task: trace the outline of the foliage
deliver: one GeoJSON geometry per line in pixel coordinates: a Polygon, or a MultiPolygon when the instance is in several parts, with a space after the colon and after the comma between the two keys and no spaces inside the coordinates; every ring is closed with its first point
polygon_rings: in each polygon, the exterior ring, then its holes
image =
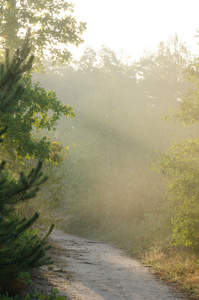
{"type": "Polygon", "coordinates": [[[198,197],[199,193],[198,189],[199,183],[198,181],[199,165],[198,155],[199,139],[195,138],[174,145],[165,153],[161,157],[159,164],[159,169],[165,176],[169,176],[170,180],[168,188],[168,192],[171,202],[172,207],[175,209],[175,213],[172,219],[173,229],[173,237],[176,244],[197,247],[199,242],[198,238],[199,234],[198,227],[198,208],[199,210],[198,197]]]}
{"type": "MultiPolygon", "coordinates": [[[[4,142],[1,146],[1,156],[6,157],[7,163],[6,167],[16,174],[23,169],[30,173],[31,168],[36,167],[38,159],[46,160],[45,168],[51,179],[50,183],[50,188],[46,188],[42,183],[41,192],[37,193],[37,197],[32,202],[18,205],[18,212],[23,215],[29,218],[31,217],[33,209],[37,209],[37,203],[41,208],[42,218],[49,225],[47,214],[54,215],[53,209],[60,205],[62,183],[62,175],[55,176],[59,173],[54,166],[63,161],[67,147],[62,146],[59,142],[51,141],[49,133],[51,130],[55,130],[55,126],[62,114],[68,118],[74,116],[73,108],[67,105],[62,104],[53,91],[47,91],[41,87],[38,83],[33,84],[32,79],[30,74],[24,74],[18,77],[18,82],[8,91],[2,92],[1,96],[1,100],[8,96],[11,105],[19,95],[19,88],[21,95],[18,102],[15,105],[16,112],[14,113],[10,108],[6,111],[2,109],[0,121],[0,126],[7,128],[3,134],[4,142]],[[43,201],[41,205],[41,197],[43,201]],[[45,208],[49,208],[48,212],[45,208]],[[39,133],[41,130],[43,134],[39,133]]],[[[6,62],[6,67],[1,69],[1,78],[5,75],[12,78],[11,72],[19,73],[20,69],[18,70],[16,65],[11,66],[9,50],[7,51],[6,62]]],[[[28,50],[23,55],[28,55],[30,50],[26,40],[24,47],[28,50]]],[[[19,66],[20,64],[20,49],[18,54],[19,66]]],[[[60,217],[54,217],[54,220],[60,219],[60,217]]],[[[31,60],[34,58],[31,55],[31,60]]]]}
{"type": "MultiPolygon", "coordinates": [[[[0,121],[1,128],[9,127],[4,135],[4,148],[8,148],[10,153],[16,158],[35,158],[50,159],[52,148],[49,140],[45,136],[40,139],[40,141],[36,140],[33,133],[36,130],[42,130],[47,129],[48,131],[54,128],[61,115],[65,115],[67,117],[73,117],[74,113],[73,108],[67,105],[62,104],[61,101],[57,99],[56,94],[52,91],[47,92],[38,84],[32,84],[30,75],[26,75],[19,79],[13,90],[5,91],[1,94],[0,121]],[[4,108],[7,104],[2,105],[5,101],[5,95],[6,95],[8,103],[12,103],[13,108],[11,108],[5,112],[4,108]],[[21,96],[16,103],[16,96],[20,92],[21,96]],[[13,115],[13,109],[15,109],[15,113],[13,115]]],[[[6,70],[2,68],[0,76],[3,78],[3,76],[12,77],[12,72],[16,73],[20,72],[17,65],[13,66],[10,65],[9,56],[9,52],[7,52],[6,70]]]]}
{"type": "MultiPolygon", "coordinates": [[[[43,295],[39,293],[36,291],[35,291],[28,296],[33,297],[35,298],[33,299],[37,299],[36,300],[38,299],[55,300],[65,300],[68,298],[66,297],[59,296],[57,295],[58,291],[56,288],[54,290],[53,287],[49,296],[45,295],[43,295]]],[[[26,298],[25,300],[27,300],[26,298]]]]}
{"type": "MultiPolygon", "coordinates": [[[[43,162],[39,161],[36,167],[31,169],[27,176],[22,170],[18,177],[5,169],[6,162],[2,161],[0,168],[0,245],[0,288],[4,291],[11,289],[13,280],[18,278],[21,272],[25,272],[32,268],[38,267],[52,262],[51,258],[45,255],[45,251],[50,248],[46,240],[47,237],[53,229],[54,225],[51,226],[45,237],[41,240],[35,232],[29,230],[40,215],[36,212],[28,219],[20,217],[16,212],[16,204],[20,202],[24,202],[35,197],[39,187],[48,179],[43,174],[41,170],[43,162]]],[[[0,64],[0,116],[1,120],[5,115],[13,116],[13,121],[16,117],[18,112],[20,112],[20,101],[25,90],[24,86],[20,85],[19,81],[22,75],[31,68],[33,60],[33,56],[29,56],[30,50],[27,37],[22,47],[16,51],[14,57],[10,60],[8,50],[6,54],[5,62],[0,64]]],[[[1,126],[0,136],[5,135],[10,126],[14,125],[14,122],[6,125],[2,122],[1,126]]]]}
{"type": "MultiPolygon", "coordinates": [[[[50,162],[43,162],[43,169],[48,178],[47,184],[42,184],[33,201],[26,203],[19,203],[16,208],[17,209],[17,213],[29,219],[32,215],[32,211],[36,210],[40,213],[40,217],[37,222],[36,226],[43,229],[48,228],[52,222],[57,225],[61,223],[63,219],[64,192],[65,188],[66,172],[64,165],[64,163],[59,161],[64,157],[58,159],[58,166],[50,162]]],[[[36,165],[36,161],[35,160],[31,161],[28,161],[28,167],[26,163],[23,168],[29,169],[36,165]]]]}
{"type": "Polygon", "coordinates": [[[184,95],[181,96],[179,103],[179,108],[171,115],[167,116],[167,119],[176,122],[180,122],[184,124],[184,126],[187,125],[192,125],[199,121],[199,92],[198,94],[199,88],[199,80],[198,76],[199,72],[199,65],[198,58],[195,58],[188,66],[184,73],[188,82],[189,82],[189,87],[184,95]]]}
{"type": "Polygon", "coordinates": [[[77,46],[83,42],[81,36],[86,27],[85,23],[81,22],[78,24],[73,15],[73,5],[69,3],[65,0],[61,1],[51,0],[34,1],[28,0],[7,0],[5,1],[1,1],[0,6],[0,13],[1,17],[0,26],[0,35],[7,47],[15,49],[21,44],[21,38],[29,27],[31,29],[32,35],[31,39],[34,53],[37,58],[43,59],[49,56],[54,63],[62,62],[67,60],[72,56],[67,45],[72,44],[77,46]]]}
{"type": "MultiPolygon", "coordinates": [[[[62,195],[62,191],[63,187],[62,180],[63,175],[61,175],[55,166],[62,163],[64,159],[66,150],[69,148],[54,140],[53,142],[49,132],[55,129],[58,120],[63,114],[66,118],[74,116],[74,111],[72,107],[62,104],[53,91],[47,91],[37,83],[33,84],[31,74],[24,74],[18,77],[18,82],[12,86],[13,92],[11,89],[1,96],[3,100],[7,95],[11,100],[10,105],[16,100],[15,97],[19,97],[17,88],[20,87],[21,93],[19,100],[15,105],[16,112],[7,110],[1,112],[0,125],[7,129],[3,134],[4,142],[1,146],[1,156],[7,159],[6,168],[15,173],[15,177],[22,169],[27,172],[36,167],[38,159],[45,161],[44,167],[50,178],[49,183],[50,187],[46,187],[44,184],[40,185],[40,191],[31,203],[21,203],[16,206],[19,214],[30,218],[33,212],[39,204],[41,215],[40,222],[45,221],[45,226],[51,224],[52,219],[57,220],[61,219],[54,213],[55,208],[59,207],[62,195]]],[[[10,60],[10,52],[7,50],[6,63],[6,67],[1,69],[1,76],[3,79],[4,73],[9,78],[11,71],[19,72],[16,66],[12,66],[10,60]]],[[[27,39],[24,46],[27,48],[27,56],[30,50],[27,39]]],[[[19,50],[18,57],[21,55],[19,50]]],[[[31,55],[31,60],[34,58],[31,55]]]]}
{"type": "Polygon", "coordinates": [[[195,60],[189,67],[186,72],[187,77],[191,85],[186,94],[182,97],[178,109],[169,117],[168,115],[167,119],[183,122],[184,125],[191,125],[195,124],[196,134],[186,139],[179,143],[174,144],[168,151],[162,154],[159,160],[159,169],[165,176],[169,176],[170,180],[168,188],[168,192],[171,202],[171,206],[175,209],[175,213],[172,219],[173,229],[173,235],[174,243],[177,244],[198,248],[199,242],[199,229],[198,225],[199,215],[199,205],[198,198],[199,192],[198,188],[199,184],[198,178],[199,170],[199,161],[198,157],[199,141],[197,130],[198,115],[199,100],[198,95],[199,86],[198,73],[198,65],[195,60]]]}
{"type": "Polygon", "coordinates": [[[11,297],[7,294],[9,293],[4,294],[0,294],[0,300],[26,300],[33,299],[37,300],[41,299],[46,300],[64,300],[68,298],[60,296],[57,295],[58,291],[57,289],[53,289],[52,288],[51,293],[49,296],[42,294],[41,294],[36,291],[33,292],[29,294],[24,297],[20,297],[19,295],[13,296],[15,297],[11,297]]]}

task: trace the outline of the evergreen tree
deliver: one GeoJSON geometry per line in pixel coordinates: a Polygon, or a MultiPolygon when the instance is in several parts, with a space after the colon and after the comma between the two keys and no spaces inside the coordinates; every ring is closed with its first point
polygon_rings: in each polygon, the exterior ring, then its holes
{"type": "MultiPolygon", "coordinates": [[[[47,242],[46,238],[53,229],[53,224],[46,235],[41,241],[38,237],[30,228],[40,215],[36,212],[30,219],[23,218],[16,213],[15,207],[17,203],[31,199],[36,195],[40,185],[44,183],[47,179],[43,174],[41,170],[43,162],[39,161],[36,168],[32,169],[28,175],[21,172],[17,179],[15,174],[12,174],[6,166],[6,162],[2,161],[0,165],[0,285],[1,291],[9,290],[13,280],[19,277],[21,272],[25,272],[32,268],[38,267],[42,265],[52,263],[51,258],[45,256],[45,251],[51,247],[47,242]]],[[[19,83],[21,76],[27,71],[31,69],[34,58],[30,53],[29,38],[27,36],[22,47],[16,50],[14,57],[10,60],[9,49],[6,52],[5,62],[0,64],[0,118],[6,114],[12,114],[15,116],[20,112],[20,100],[25,90],[19,83]]],[[[6,131],[9,127],[9,125],[0,130],[1,143],[3,141],[3,137],[6,131]]]]}

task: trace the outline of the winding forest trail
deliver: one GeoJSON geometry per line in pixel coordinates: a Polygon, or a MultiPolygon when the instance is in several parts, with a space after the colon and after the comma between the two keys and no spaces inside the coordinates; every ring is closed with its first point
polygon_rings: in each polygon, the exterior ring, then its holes
{"type": "Polygon", "coordinates": [[[87,239],[69,235],[59,230],[54,230],[50,237],[50,239],[54,246],[52,251],[52,255],[55,262],[53,266],[49,268],[42,268],[41,274],[35,273],[35,287],[42,292],[46,292],[51,284],[58,288],[60,295],[66,296],[70,299],[87,300],[145,300],[161,300],[166,299],[171,300],[188,299],[175,290],[158,279],[150,273],[148,268],[144,267],[137,261],[124,256],[122,252],[114,247],[100,242],[92,241],[87,239]]]}

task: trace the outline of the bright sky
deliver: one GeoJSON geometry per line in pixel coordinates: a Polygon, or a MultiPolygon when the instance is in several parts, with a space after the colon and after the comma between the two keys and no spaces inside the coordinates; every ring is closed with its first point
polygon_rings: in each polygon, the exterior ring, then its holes
{"type": "Polygon", "coordinates": [[[79,48],[79,53],[86,44],[98,49],[104,44],[113,50],[117,52],[123,51],[126,56],[130,56],[135,59],[142,55],[144,49],[154,50],[160,41],[166,41],[177,33],[180,40],[185,41],[188,47],[195,53],[199,52],[199,38],[194,37],[199,29],[199,0],[70,0],[69,2],[75,4],[75,15],[78,21],[85,21],[87,24],[87,30],[83,37],[85,41],[84,46],[79,48]]]}

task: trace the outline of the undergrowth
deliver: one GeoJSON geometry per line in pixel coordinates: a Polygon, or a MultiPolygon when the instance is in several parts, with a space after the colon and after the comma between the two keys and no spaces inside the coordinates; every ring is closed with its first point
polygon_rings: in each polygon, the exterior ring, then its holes
{"type": "Polygon", "coordinates": [[[8,293],[4,294],[0,294],[0,300],[28,300],[32,299],[37,300],[41,299],[46,300],[67,300],[67,298],[66,297],[62,297],[57,295],[58,291],[57,289],[52,289],[50,294],[49,296],[42,294],[41,294],[36,291],[30,293],[23,297],[23,296],[16,295],[14,296],[9,296],[9,294],[8,293]]]}
{"type": "Polygon", "coordinates": [[[73,221],[66,226],[65,229],[68,233],[80,235],[89,238],[93,239],[97,239],[109,242],[118,246],[126,251],[130,255],[135,255],[142,254],[153,246],[156,241],[167,241],[171,233],[171,228],[163,222],[161,217],[155,218],[151,218],[148,216],[145,220],[138,222],[126,222],[122,220],[112,220],[107,218],[103,223],[99,224],[92,224],[84,222],[84,224],[76,223],[73,221]]]}
{"type": "Polygon", "coordinates": [[[153,267],[161,278],[165,279],[171,283],[176,283],[178,287],[181,291],[190,293],[193,295],[193,299],[199,299],[199,261],[198,257],[199,253],[194,252],[192,249],[188,248],[171,247],[169,248],[160,247],[156,245],[142,255],[142,260],[145,265],[153,267]]]}

